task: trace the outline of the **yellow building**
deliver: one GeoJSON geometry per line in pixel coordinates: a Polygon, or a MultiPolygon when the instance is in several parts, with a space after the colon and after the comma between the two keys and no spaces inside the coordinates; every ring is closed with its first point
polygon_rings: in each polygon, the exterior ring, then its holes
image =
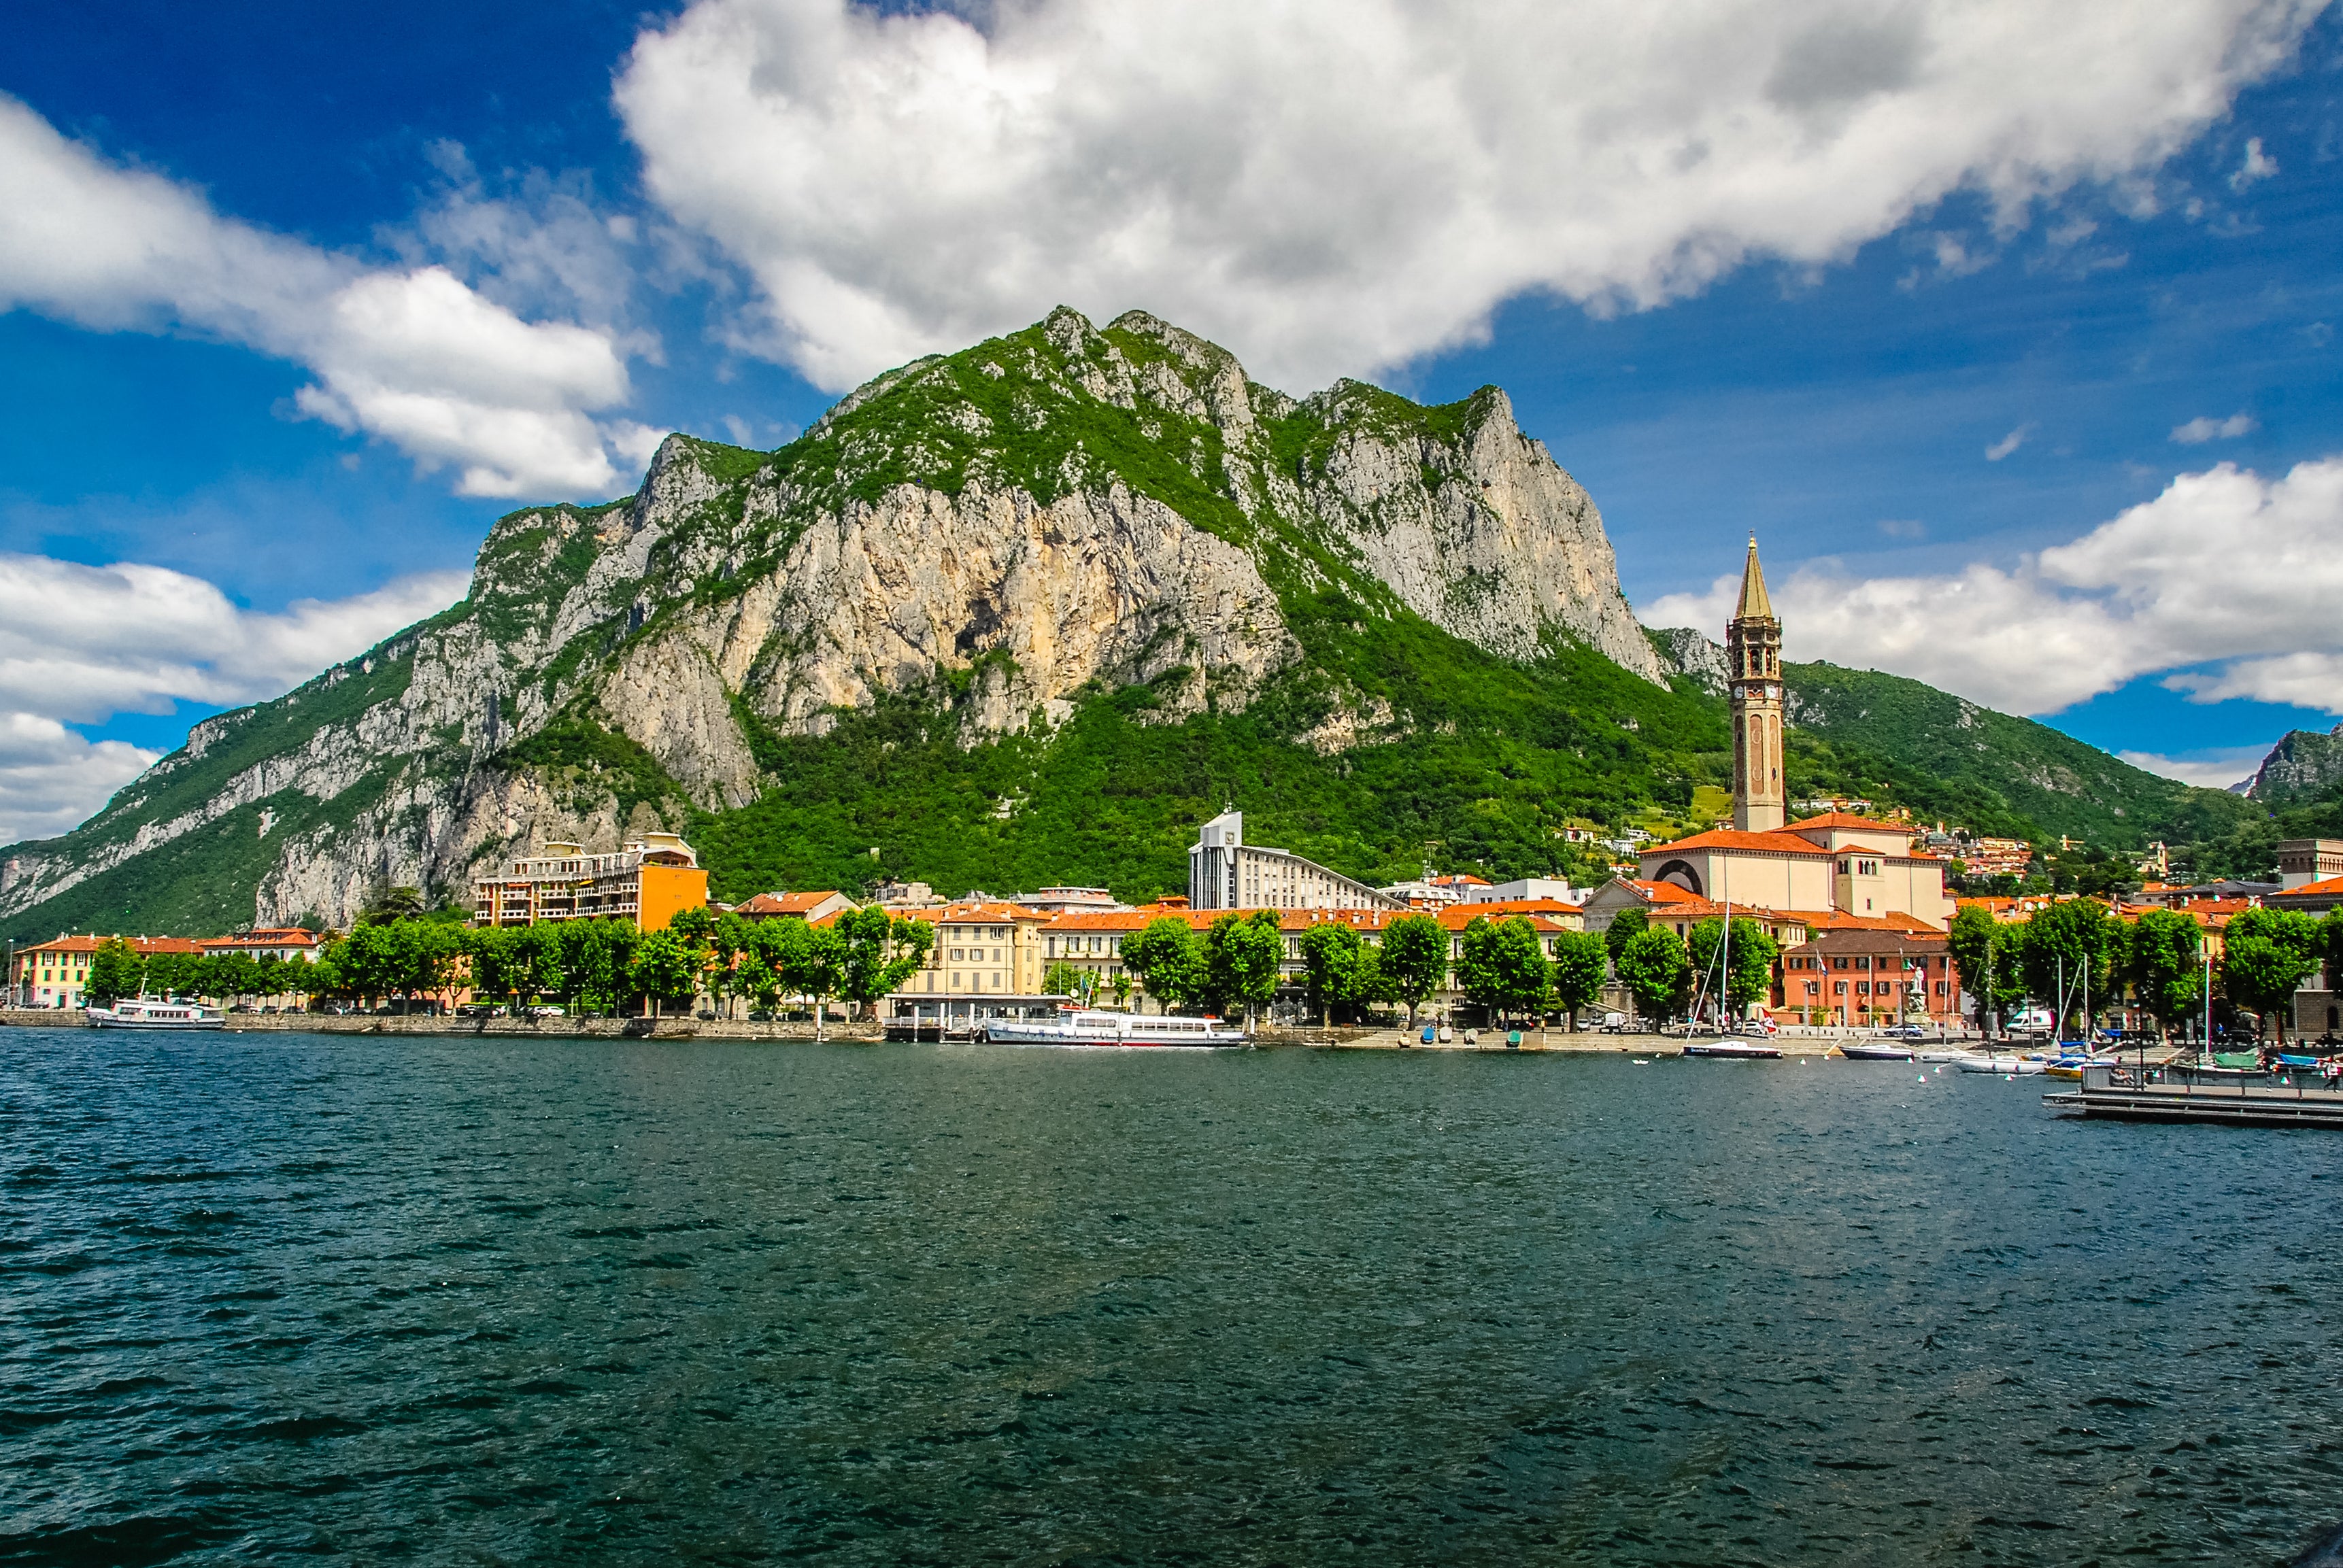
{"type": "Polygon", "coordinates": [[[910,976],[896,993],[898,997],[1000,997],[1038,995],[1046,968],[1041,932],[1052,918],[1049,913],[1009,902],[983,902],[902,910],[903,918],[933,922],[937,938],[925,968],[910,976]]]}
{"type": "Polygon", "coordinates": [[[507,875],[476,881],[474,925],[515,927],[579,919],[623,918],[647,931],[664,930],[678,913],[707,904],[708,875],[698,867],[696,851],[679,836],[655,832],[610,853],[586,854],[577,843],[548,842],[544,855],[517,859],[507,875]]]}
{"type": "MultiPolygon", "coordinates": [[[[52,941],[15,950],[10,972],[7,1002],[12,1007],[53,1009],[84,1006],[90,967],[100,943],[117,939],[88,935],[62,935],[52,941]]],[[[143,958],[165,953],[186,956],[196,954],[196,944],[186,939],[138,937],[126,939],[135,952],[143,958]]]]}

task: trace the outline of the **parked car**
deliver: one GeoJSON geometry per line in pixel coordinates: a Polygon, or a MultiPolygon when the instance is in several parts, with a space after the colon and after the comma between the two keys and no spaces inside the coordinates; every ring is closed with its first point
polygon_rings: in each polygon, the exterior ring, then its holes
{"type": "Polygon", "coordinates": [[[1876,1031],[1879,1038],[1912,1040],[1928,1038],[1928,1031],[1921,1025],[1911,1023],[1884,1026],[1876,1031]]]}
{"type": "Polygon", "coordinates": [[[1600,1024],[1600,1031],[1605,1033],[1617,1034],[1624,1031],[1627,1021],[1626,1016],[1623,1013],[1614,1011],[1604,1014],[1600,1024]]]}
{"type": "Polygon", "coordinates": [[[528,1016],[533,1018],[558,1018],[566,1017],[566,1010],[559,1005],[536,1005],[528,1009],[528,1016]]]}

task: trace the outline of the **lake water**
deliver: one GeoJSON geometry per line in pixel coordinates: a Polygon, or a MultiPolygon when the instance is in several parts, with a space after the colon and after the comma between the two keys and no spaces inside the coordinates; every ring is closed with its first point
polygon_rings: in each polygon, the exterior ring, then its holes
{"type": "Polygon", "coordinates": [[[2066,1123],[2045,1112],[2041,1086],[1875,1063],[1632,1062],[1621,1058],[126,1035],[5,1029],[0,1058],[0,1562],[239,1563],[294,1556],[438,1562],[965,1563],[2281,1563],[2343,1516],[2334,1134],[2066,1123]]]}

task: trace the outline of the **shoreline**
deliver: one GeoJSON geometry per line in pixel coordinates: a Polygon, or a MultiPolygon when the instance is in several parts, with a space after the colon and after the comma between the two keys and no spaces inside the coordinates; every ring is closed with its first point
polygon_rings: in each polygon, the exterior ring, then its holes
{"type": "MultiPolygon", "coordinates": [[[[813,1023],[669,1018],[467,1019],[426,1015],[232,1014],[222,1030],[134,1031],[161,1033],[288,1033],[559,1040],[709,1040],[811,1043],[816,1038],[813,1023]]],[[[1259,1049],[1382,1050],[1439,1052],[1673,1055],[1688,1040],[1721,1039],[1723,1035],[1607,1034],[1594,1030],[1524,1030],[1520,1048],[1507,1047],[1502,1030],[1487,1030],[1478,1042],[1423,1043],[1410,1030],[1364,1027],[1259,1031],[1252,1043],[1259,1049]]],[[[1765,1040],[1786,1057],[1825,1057],[1841,1043],[1878,1039],[1869,1030],[1789,1028],[1765,1040]]],[[[0,1009],[0,1028],[87,1029],[93,1027],[80,1010],[0,1009]]],[[[830,1023],[821,1037],[828,1042],[870,1044],[885,1042],[883,1024],[830,1023]]],[[[1982,1041],[1966,1033],[1910,1042],[1916,1049],[1969,1048],[1982,1041]]]]}

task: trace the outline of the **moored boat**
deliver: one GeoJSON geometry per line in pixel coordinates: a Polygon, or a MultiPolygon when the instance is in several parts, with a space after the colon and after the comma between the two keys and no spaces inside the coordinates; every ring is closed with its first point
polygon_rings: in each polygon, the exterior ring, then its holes
{"type": "Polygon", "coordinates": [[[1844,1043],[1837,1048],[1841,1055],[1847,1060],[1910,1062],[1916,1060],[1916,1051],[1909,1046],[1883,1041],[1855,1041],[1844,1043]]]}
{"type": "Polygon", "coordinates": [[[1779,1060],[1783,1054],[1780,1049],[1769,1043],[1733,1038],[1715,1040],[1687,1042],[1681,1050],[1681,1056],[1688,1058],[1711,1058],[1738,1060],[1779,1060]]]}
{"type": "Polygon", "coordinates": [[[2047,1064],[2038,1058],[1986,1054],[1966,1056],[1955,1064],[1960,1071],[2006,1076],[2043,1075],[2047,1070],[2047,1064]]]}
{"type": "Polygon", "coordinates": [[[93,1028],[166,1030],[218,1030],[225,1027],[224,1013],[192,1002],[127,998],[117,1000],[112,1007],[90,1006],[86,1010],[87,1020],[93,1028]]]}
{"type": "Polygon", "coordinates": [[[987,1020],[977,1031],[977,1040],[997,1043],[1101,1046],[1229,1047],[1247,1043],[1242,1030],[1228,1028],[1220,1019],[1138,1014],[1103,1010],[1066,1010],[1054,1020],[987,1020]]]}

